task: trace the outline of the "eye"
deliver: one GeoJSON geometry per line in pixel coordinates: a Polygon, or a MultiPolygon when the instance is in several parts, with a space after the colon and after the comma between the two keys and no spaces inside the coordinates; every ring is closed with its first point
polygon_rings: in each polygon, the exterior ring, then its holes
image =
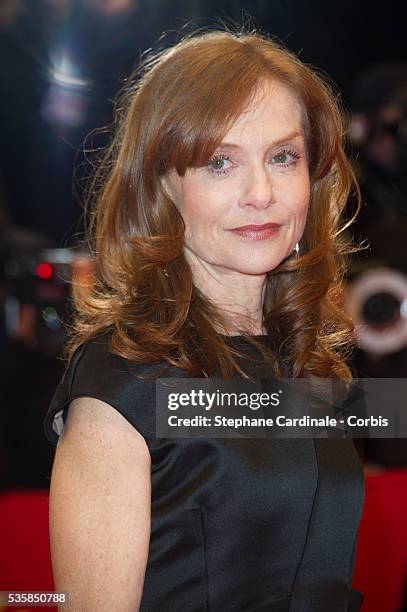
{"type": "Polygon", "coordinates": [[[296,164],[298,160],[301,156],[296,152],[288,149],[284,149],[274,156],[272,159],[277,160],[275,163],[276,165],[286,167],[296,164]]]}
{"type": "Polygon", "coordinates": [[[215,174],[225,174],[230,171],[233,167],[230,159],[227,155],[221,154],[215,154],[208,163],[209,171],[215,174]]]}

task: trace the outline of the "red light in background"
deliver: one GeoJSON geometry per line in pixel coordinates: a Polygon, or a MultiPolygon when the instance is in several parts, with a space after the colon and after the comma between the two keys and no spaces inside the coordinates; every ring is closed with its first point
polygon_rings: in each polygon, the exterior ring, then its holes
{"type": "Polygon", "coordinates": [[[48,279],[52,276],[53,272],[53,267],[48,263],[41,263],[37,265],[36,270],[36,274],[39,278],[44,279],[48,279]]]}

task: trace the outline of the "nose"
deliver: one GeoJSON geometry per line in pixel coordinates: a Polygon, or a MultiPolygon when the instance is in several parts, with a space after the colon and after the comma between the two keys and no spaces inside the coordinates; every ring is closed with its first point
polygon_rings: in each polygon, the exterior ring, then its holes
{"type": "Polygon", "coordinates": [[[275,186],[272,179],[271,174],[269,169],[262,165],[250,168],[247,174],[243,191],[242,204],[244,206],[252,206],[261,209],[265,209],[275,202],[275,186]]]}

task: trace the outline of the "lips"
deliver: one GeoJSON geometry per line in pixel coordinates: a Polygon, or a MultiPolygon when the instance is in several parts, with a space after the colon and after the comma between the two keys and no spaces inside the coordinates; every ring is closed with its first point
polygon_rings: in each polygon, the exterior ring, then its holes
{"type": "Polygon", "coordinates": [[[244,240],[255,241],[263,241],[274,237],[278,234],[281,224],[271,223],[260,225],[250,225],[234,228],[230,231],[244,240]]]}
{"type": "Polygon", "coordinates": [[[281,227],[281,225],[276,223],[266,223],[268,224],[258,225],[250,225],[234,228],[230,231],[237,231],[241,232],[246,231],[262,231],[268,229],[275,229],[279,227],[281,227]]]}

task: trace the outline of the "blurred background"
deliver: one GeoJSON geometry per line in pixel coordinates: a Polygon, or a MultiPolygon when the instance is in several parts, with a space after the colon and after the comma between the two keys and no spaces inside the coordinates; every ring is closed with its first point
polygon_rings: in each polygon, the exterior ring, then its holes
{"type": "MultiPolygon", "coordinates": [[[[247,22],[278,38],[305,62],[328,74],[338,84],[347,118],[348,149],[362,188],[364,207],[352,231],[357,240],[368,239],[369,247],[353,257],[347,280],[348,307],[357,324],[358,348],[353,365],[358,377],[407,378],[407,66],[406,29],[402,2],[373,3],[344,1],[332,4],[317,0],[51,0],[0,0],[0,373],[0,523],[2,527],[0,555],[0,590],[51,590],[47,513],[48,491],[54,451],[45,438],[41,423],[64,368],[59,354],[64,340],[63,322],[70,319],[69,280],[76,275],[88,276],[91,263],[81,248],[84,185],[91,171],[91,152],[104,146],[112,116],[112,101],[145,50],[165,47],[197,27],[216,28],[224,23],[230,26],[247,22]]],[[[407,440],[357,440],[358,451],[365,466],[366,502],[360,531],[354,586],[365,592],[364,612],[407,611],[407,440]]]]}

